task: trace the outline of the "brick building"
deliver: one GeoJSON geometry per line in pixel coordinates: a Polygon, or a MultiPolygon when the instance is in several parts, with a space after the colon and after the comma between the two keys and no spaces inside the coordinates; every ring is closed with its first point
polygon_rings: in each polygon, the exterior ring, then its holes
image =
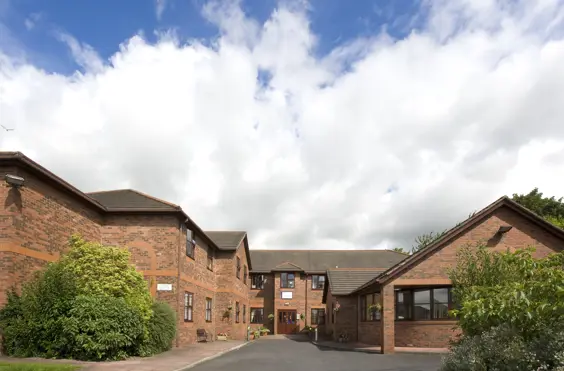
{"type": "Polygon", "coordinates": [[[329,271],[329,284],[324,292],[324,300],[330,313],[335,306],[340,307],[326,331],[336,338],[343,334],[348,334],[350,340],[368,344],[380,345],[385,353],[392,353],[395,347],[446,347],[453,336],[457,333],[456,322],[448,317],[448,310],[453,308],[451,289],[452,284],[448,277],[448,269],[456,266],[457,252],[460,247],[483,245],[490,249],[500,251],[513,251],[531,246],[536,248],[535,257],[543,257],[553,252],[561,252],[564,248],[564,230],[556,227],[507,197],[502,197],[447,233],[424,249],[408,257],[400,263],[370,278],[352,272],[345,281],[338,272],[329,271]],[[381,311],[373,311],[369,306],[380,303],[381,311]]]}
{"type": "Polygon", "coordinates": [[[327,322],[325,306],[323,302],[323,291],[326,286],[327,272],[331,270],[346,272],[351,271],[365,274],[366,279],[355,288],[375,277],[376,272],[382,271],[397,264],[405,258],[405,254],[387,250],[251,250],[251,257],[253,268],[251,275],[250,301],[251,311],[251,327],[268,327],[271,333],[284,334],[299,332],[306,326],[325,328],[327,322]]]}
{"type": "Polygon", "coordinates": [[[0,216],[0,306],[6,303],[6,291],[12,287],[19,289],[35,270],[58,258],[68,244],[69,237],[75,233],[81,234],[85,239],[128,248],[137,269],[145,276],[153,296],[170,304],[177,311],[178,325],[177,347],[196,341],[196,329],[205,329],[212,335],[220,331],[229,332],[234,339],[243,339],[246,333],[243,320],[223,318],[223,309],[229,303],[248,309],[248,290],[243,274],[238,275],[237,268],[239,262],[247,272],[251,268],[246,232],[237,232],[239,239],[236,244],[226,244],[220,237],[223,233],[206,233],[178,206],[132,190],[120,190],[85,194],[19,152],[0,152],[0,176],[5,180],[0,186],[0,195],[3,207],[0,216]],[[24,185],[18,188],[18,177],[24,178],[24,185]]]}
{"type": "Polygon", "coordinates": [[[296,333],[306,326],[319,327],[319,331],[335,338],[345,334],[350,341],[381,345],[384,352],[393,352],[395,346],[444,347],[453,335],[456,324],[445,314],[453,305],[447,271],[456,264],[456,251],[462,245],[482,243],[492,249],[501,250],[535,246],[538,257],[563,249],[564,230],[555,227],[506,197],[501,198],[443,236],[425,249],[411,256],[386,250],[251,250],[246,231],[204,231],[178,206],[134,190],[118,190],[85,194],[19,152],[0,152],[0,199],[3,205],[0,214],[0,307],[6,303],[6,291],[12,287],[19,289],[35,270],[59,258],[72,234],[79,233],[87,240],[125,247],[132,253],[132,262],[144,276],[153,296],[168,303],[177,311],[178,325],[177,347],[196,342],[196,329],[205,329],[212,335],[226,331],[233,339],[244,339],[248,327],[268,327],[272,333],[296,333]],[[371,311],[371,305],[381,305],[381,312],[371,311]]]}

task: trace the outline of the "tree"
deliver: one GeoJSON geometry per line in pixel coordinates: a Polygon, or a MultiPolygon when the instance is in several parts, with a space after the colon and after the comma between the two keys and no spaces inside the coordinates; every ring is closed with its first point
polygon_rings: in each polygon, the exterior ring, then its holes
{"type": "MultiPolygon", "coordinates": [[[[412,253],[415,253],[428,246],[445,235],[450,229],[446,229],[441,232],[436,233],[432,232],[427,233],[417,236],[415,240],[415,245],[412,246],[412,253]]],[[[463,221],[458,222],[453,228],[455,228],[462,224],[465,221],[469,219],[475,215],[477,211],[473,211],[473,212],[469,214],[467,218],[463,221]]]]}
{"type": "Polygon", "coordinates": [[[152,298],[142,274],[136,271],[135,267],[130,262],[131,253],[123,248],[103,245],[99,243],[89,242],[76,235],[70,238],[70,251],[62,257],[58,263],[76,285],[77,295],[122,297],[129,304],[138,309],[147,321],[152,315],[152,298]]]}
{"type": "Polygon", "coordinates": [[[406,254],[410,254],[410,252],[406,251],[401,247],[396,247],[391,250],[393,251],[406,254]]]}
{"type": "Polygon", "coordinates": [[[561,228],[564,228],[564,197],[557,199],[554,196],[550,197],[543,197],[543,193],[539,192],[538,188],[535,188],[527,194],[513,194],[512,200],[527,208],[551,223],[561,228]]]}
{"type": "Polygon", "coordinates": [[[564,324],[564,252],[552,254],[540,259],[532,258],[533,248],[518,250],[514,253],[489,251],[485,246],[472,247],[466,246],[459,251],[456,267],[450,271],[449,276],[453,283],[453,292],[456,302],[460,304],[460,309],[454,310],[453,315],[459,316],[459,323],[464,335],[477,335],[494,327],[506,324],[516,329],[527,340],[543,329],[557,323],[564,324]]]}

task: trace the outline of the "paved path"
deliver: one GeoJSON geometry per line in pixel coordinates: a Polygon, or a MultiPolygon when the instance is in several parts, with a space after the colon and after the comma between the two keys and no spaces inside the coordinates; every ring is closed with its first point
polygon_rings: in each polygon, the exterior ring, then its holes
{"type": "Polygon", "coordinates": [[[438,371],[441,356],[436,354],[397,354],[391,355],[371,354],[324,348],[318,347],[306,341],[300,341],[296,339],[288,339],[265,337],[236,351],[228,353],[220,357],[194,367],[189,371],[245,371],[252,370],[285,371],[396,371],[438,371]]]}
{"type": "Polygon", "coordinates": [[[183,348],[174,349],[150,358],[132,358],[124,361],[104,362],[83,362],[68,360],[48,360],[37,358],[20,358],[0,357],[0,362],[19,363],[25,362],[34,363],[55,363],[76,364],[82,367],[80,371],[179,371],[195,365],[212,357],[216,357],[245,345],[250,345],[242,341],[237,341],[218,341],[207,343],[192,344],[183,348]]]}

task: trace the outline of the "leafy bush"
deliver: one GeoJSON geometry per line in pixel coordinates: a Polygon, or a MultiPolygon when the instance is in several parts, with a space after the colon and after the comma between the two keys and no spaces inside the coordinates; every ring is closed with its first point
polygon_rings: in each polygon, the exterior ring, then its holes
{"type": "Polygon", "coordinates": [[[527,249],[503,253],[489,251],[483,245],[476,248],[463,248],[459,254],[457,266],[450,275],[453,282],[455,299],[462,305],[460,309],[452,312],[460,318],[460,327],[465,335],[478,335],[491,328],[507,323],[519,330],[524,337],[532,337],[546,326],[555,323],[564,323],[564,253],[553,254],[541,259],[532,258],[533,249],[527,249]]]}
{"type": "Polygon", "coordinates": [[[161,302],[155,302],[152,307],[153,315],[147,324],[148,335],[144,342],[141,344],[140,355],[147,356],[160,353],[171,349],[173,340],[176,334],[176,315],[172,308],[167,303],[161,302]]]}
{"type": "Polygon", "coordinates": [[[23,357],[69,358],[89,360],[121,359],[128,356],[154,354],[170,348],[176,325],[174,311],[164,303],[154,305],[145,281],[129,262],[129,251],[87,242],[78,237],[72,237],[70,251],[57,262],[49,264],[44,270],[37,273],[31,281],[23,286],[21,296],[9,292],[7,305],[0,310],[0,330],[3,335],[3,351],[9,355],[23,357]]]}
{"type": "Polygon", "coordinates": [[[72,358],[80,360],[111,360],[124,359],[129,355],[135,354],[144,337],[144,324],[140,313],[134,308],[126,303],[123,298],[78,296],[67,317],[62,320],[62,330],[69,347],[69,351],[66,355],[72,358]]]}
{"type": "Polygon", "coordinates": [[[137,308],[147,321],[151,316],[152,299],[142,274],[136,271],[135,267],[129,263],[131,255],[127,249],[99,244],[85,241],[79,236],[72,236],[70,242],[71,248],[69,252],[61,258],[59,262],[65,272],[72,276],[76,285],[77,293],[83,295],[123,297],[127,303],[137,308]]]}
{"type": "Polygon", "coordinates": [[[562,346],[564,342],[564,331],[554,331],[549,329],[542,335],[537,336],[531,341],[527,342],[523,336],[515,329],[507,325],[502,325],[479,335],[463,337],[450,353],[443,358],[441,371],[526,371],[557,370],[564,365],[564,350],[562,346]]]}

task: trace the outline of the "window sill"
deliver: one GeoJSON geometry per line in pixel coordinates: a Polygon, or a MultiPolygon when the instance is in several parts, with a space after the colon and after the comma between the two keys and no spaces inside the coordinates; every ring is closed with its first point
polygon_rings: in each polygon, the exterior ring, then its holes
{"type": "Polygon", "coordinates": [[[450,319],[439,319],[435,320],[395,320],[396,325],[397,324],[406,325],[444,325],[446,324],[451,325],[455,325],[459,322],[458,321],[450,319]]]}
{"type": "Polygon", "coordinates": [[[212,272],[213,272],[213,268],[211,268],[207,267],[207,271],[208,270],[212,272]]]}
{"type": "Polygon", "coordinates": [[[211,321],[213,320],[207,320],[204,322],[209,323],[213,322],[211,321]]]}
{"type": "Polygon", "coordinates": [[[265,289],[263,288],[252,288],[251,286],[250,290],[255,291],[260,291],[265,289]]]}
{"type": "Polygon", "coordinates": [[[187,323],[193,323],[193,320],[186,320],[185,318],[184,322],[187,323]]]}
{"type": "Polygon", "coordinates": [[[191,258],[190,259],[195,261],[195,257],[194,256],[186,255],[187,258],[191,258]]]}

